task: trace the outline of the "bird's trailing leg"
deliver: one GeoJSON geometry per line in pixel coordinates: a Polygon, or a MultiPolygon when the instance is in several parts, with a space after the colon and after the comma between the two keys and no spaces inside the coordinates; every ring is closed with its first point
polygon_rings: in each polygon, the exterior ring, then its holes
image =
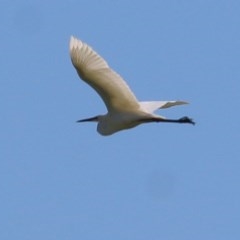
{"type": "Polygon", "coordinates": [[[157,119],[154,121],[158,122],[162,122],[177,123],[188,123],[194,125],[195,125],[195,122],[190,118],[186,116],[183,117],[179,119],[157,119]]]}
{"type": "Polygon", "coordinates": [[[144,119],[141,121],[146,122],[159,122],[174,123],[188,123],[194,125],[195,125],[195,122],[190,118],[186,116],[183,117],[179,119],[168,119],[155,117],[147,119],[144,119]]]}
{"type": "Polygon", "coordinates": [[[193,125],[195,125],[195,121],[194,123],[193,119],[190,118],[186,116],[184,117],[183,117],[178,120],[180,124],[181,123],[189,123],[193,125]]]}

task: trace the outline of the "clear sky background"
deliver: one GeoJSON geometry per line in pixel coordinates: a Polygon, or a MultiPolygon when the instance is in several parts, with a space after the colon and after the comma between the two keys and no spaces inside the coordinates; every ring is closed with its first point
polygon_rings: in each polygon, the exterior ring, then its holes
{"type": "Polygon", "coordinates": [[[67,240],[72,239],[97,240],[165,240],[240,239],[240,116],[239,112],[240,66],[240,0],[151,0],[147,1],[131,0],[114,1],[110,0],[28,1],[24,0],[18,1],[0,0],[0,67],[0,103],[1,107],[0,128],[0,240],[7,240],[67,240]],[[76,124],[76,120],[105,113],[105,106],[96,93],[78,78],[69,58],[69,35],[76,36],[89,44],[108,61],[111,67],[121,74],[140,100],[187,100],[191,104],[160,111],[158,113],[171,118],[186,116],[193,117],[198,125],[148,124],[104,138],[98,134],[94,123],[76,124]]]}

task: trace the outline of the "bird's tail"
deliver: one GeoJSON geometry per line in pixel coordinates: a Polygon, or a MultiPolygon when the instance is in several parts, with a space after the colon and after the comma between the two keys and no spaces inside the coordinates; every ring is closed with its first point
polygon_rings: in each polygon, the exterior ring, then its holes
{"type": "Polygon", "coordinates": [[[150,113],[154,113],[157,109],[167,108],[178,105],[188,104],[188,102],[182,101],[155,101],[147,102],[143,101],[145,102],[139,102],[141,109],[145,111],[146,112],[150,113]]]}

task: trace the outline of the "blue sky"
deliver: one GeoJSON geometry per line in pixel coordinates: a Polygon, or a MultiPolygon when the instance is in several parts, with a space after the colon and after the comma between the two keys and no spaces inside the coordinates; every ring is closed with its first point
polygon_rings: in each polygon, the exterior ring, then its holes
{"type": "Polygon", "coordinates": [[[0,96],[1,111],[0,180],[0,239],[9,240],[43,239],[47,240],[92,239],[116,240],[145,239],[157,240],[240,239],[240,154],[239,145],[240,139],[239,124],[240,34],[240,2],[236,0],[186,0],[112,1],[108,0],[30,1],[12,1],[2,0],[0,4],[0,29],[1,33],[0,76],[1,81],[0,96]],[[168,117],[181,117],[186,115],[194,118],[198,125],[148,124],[104,138],[97,133],[95,124],[76,124],[76,120],[106,112],[104,104],[95,92],[79,79],[71,63],[68,48],[70,35],[76,36],[89,44],[108,61],[111,67],[120,73],[134,91],[139,100],[187,100],[192,104],[160,111],[158,113],[168,117]]]}

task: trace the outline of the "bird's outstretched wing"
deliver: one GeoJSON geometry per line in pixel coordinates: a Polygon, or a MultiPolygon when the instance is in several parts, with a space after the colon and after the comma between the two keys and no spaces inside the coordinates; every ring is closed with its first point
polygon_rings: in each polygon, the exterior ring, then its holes
{"type": "Polygon", "coordinates": [[[153,101],[149,102],[143,101],[145,102],[139,102],[139,104],[144,111],[150,113],[154,113],[156,110],[161,109],[167,108],[178,105],[188,104],[189,103],[185,101],[181,101],[177,100],[178,101],[153,101]]]}
{"type": "Polygon", "coordinates": [[[89,46],[81,41],[71,36],[70,45],[70,53],[72,62],[77,71],[80,78],[96,90],[103,100],[109,112],[110,111],[124,111],[131,110],[139,108],[138,102],[135,96],[122,78],[108,66],[107,62],[100,56],[89,46]]]}

